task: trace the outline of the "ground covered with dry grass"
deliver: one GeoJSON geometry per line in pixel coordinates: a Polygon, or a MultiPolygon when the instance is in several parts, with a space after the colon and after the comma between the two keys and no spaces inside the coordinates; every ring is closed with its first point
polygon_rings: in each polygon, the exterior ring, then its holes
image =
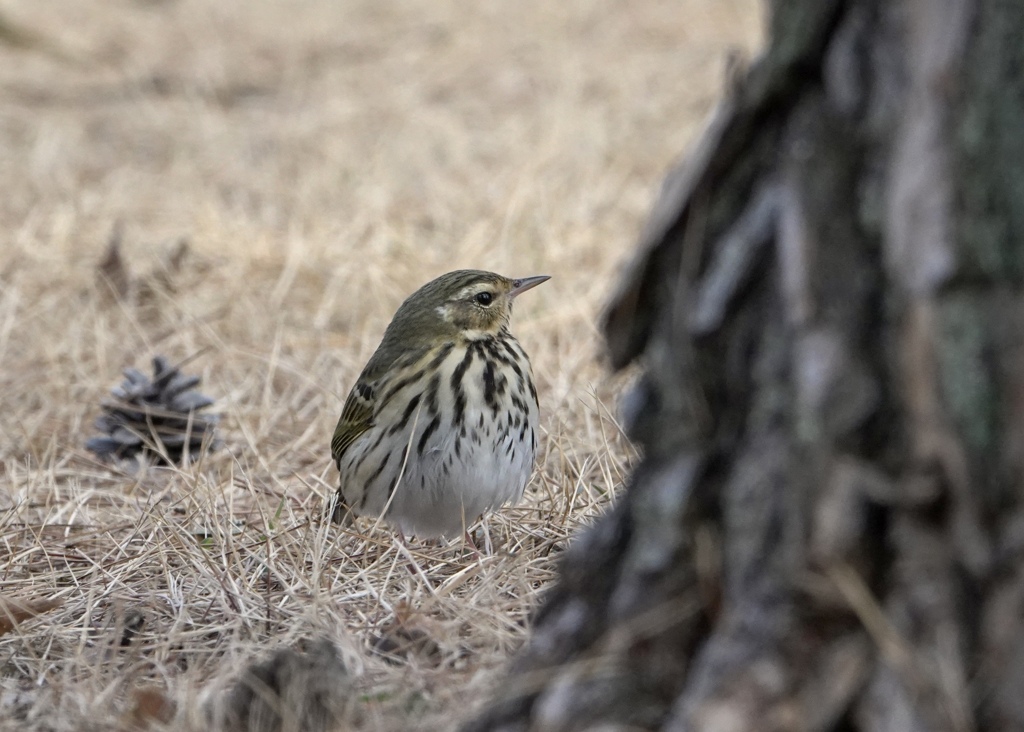
{"type": "Polygon", "coordinates": [[[613,416],[618,386],[600,367],[596,317],[668,164],[692,139],[718,94],[729,48],[752,49],[760,18],[752,0],[482,3],[277,0],[114,0],[108,3],[0,2],[0,20],[31,32],[0,47],[0,597],[23,603],[59,603],[15,624],[0,616],[0,728],[100,730],[156,718],[199,728],[244,665],[278,648],[315,648],[317,638],[330,637],[338,657],[311,677],[344,691],[345,720],[367,730],[452,729],[484,699],[527,632],[528,617],[556,570],[558,552],[615,497],[634,457],[613,416]],[[321,520],[336,477],[328,458],[328,441],[345,394],[404,296],[433,276],[463,266],[554,278],[522,299],[512,326],[534,361],[543,412],[541,456],[525,502],[488,518],[476,532],[486,552],[412,542],[407,550],[385,529],[365,520],[346,531],[321,520]],[[83,448],[102,400],[127,365],[145,369],[158,352],[203,377],[202,390],[216,399],[222,448],[183,468],[102,463],[83,448]],[[121,238],[121,266],[99,268],[112,236],[121,238]]]}

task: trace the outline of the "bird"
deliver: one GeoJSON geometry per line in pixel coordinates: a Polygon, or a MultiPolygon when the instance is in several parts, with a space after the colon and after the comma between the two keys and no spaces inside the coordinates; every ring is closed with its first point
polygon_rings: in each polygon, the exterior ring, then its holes
{"type": "Polygon", "coordinates": [[[403,540],[408,534],[427,540],[462,535],[477,518],[505,504],[520,501],[533,470],[538,443],[538,396],[529,357],[509,329],[513,305],[518,296],[551,278],[544,275],[513,279],[488,271],[462,270],[446,273],[422,286],[401,304],[346,399],[331,441],[331,455],[341,477],[331,516],[334,523],[348,523],[353,515],[378,517],[396,529],[403,540]]]}

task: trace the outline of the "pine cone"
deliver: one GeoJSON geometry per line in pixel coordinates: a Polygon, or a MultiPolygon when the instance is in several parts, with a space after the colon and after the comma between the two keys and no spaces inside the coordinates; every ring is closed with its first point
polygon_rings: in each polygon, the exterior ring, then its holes
{"type": "Polygon", "coordinates": [[[105,434],[87,440],[86,448],[104,459],[130,457],[140,453],[156,456],[157,460],[180,464],[186,452],[192,460],[199,456],[204,446],[213,449],[221,443],[214,437],[215,425],[219,422],[220,414],[198,414],[213,403],[213,399],[193,389],[200,383],[200,376],[185,376],[162,355],[153,358],[153,380],[135,368],[124,369],[125,381],[111,390],[112,400],[104,400],[101,404],[104,413],[95,420],[95,427],[105,434]]]}

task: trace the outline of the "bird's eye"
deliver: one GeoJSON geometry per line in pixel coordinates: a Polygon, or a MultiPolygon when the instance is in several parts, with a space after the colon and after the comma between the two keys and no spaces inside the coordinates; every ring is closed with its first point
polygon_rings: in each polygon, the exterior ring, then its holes
{"type": "Polygon", "coordinates": [[[493,299],[493,295],[489,292],[484,291],[477,294],[474,299],[481,305],[486,306],[490,305],[493,299]]]}

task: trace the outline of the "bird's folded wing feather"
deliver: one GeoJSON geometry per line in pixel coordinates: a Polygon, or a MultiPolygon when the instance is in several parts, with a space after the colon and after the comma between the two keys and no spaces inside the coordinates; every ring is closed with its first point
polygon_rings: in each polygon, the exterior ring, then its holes
{"type": "Polygon", "coordinates": [[[340,466],[341,459],[345,452],[358,437],[372,426],[374,397],[376,392],[371,385],[360,380],[349,394],[334,432],[331,443],[331,451],[333,460],[340,466]]]}
{"type": "Polygon", "coordinates": [[[332,438],[331,445],[332,458],[340,469],[340,461],[346,451],[359,436],[373,426],[378,388],[381,382],[392,369],[404,370],[410,368],[423,359],[429,350],[428,344],[419,343],[405,344],[400,348],[394,347],[387,332],[381,345],[370,359],[347,398],[332,438]]]}

